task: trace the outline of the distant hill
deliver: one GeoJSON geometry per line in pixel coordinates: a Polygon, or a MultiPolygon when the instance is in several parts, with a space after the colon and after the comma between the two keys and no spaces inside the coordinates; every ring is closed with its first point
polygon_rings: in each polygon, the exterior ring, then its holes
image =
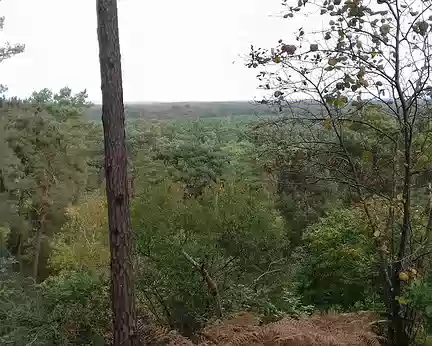
{"type": "MultiPolygon", "coordinates": [[[[267,115],[274,114],[268,106],[244,101],[236,102],[187,102],[165,103],[129,103],[125,105],[126,118],[130,120],[139,119],[159,120],[170,119],[191,119],[217,117],[232,117],[257,114],[262,115],[267,115]]],[[[101,120],[101,105],[95,105],[86,110],[86,116],[91,120],[101,120]]]]}
{"type": "MultiPolygon", "coordinates": [[[[296,114],[308,117],[318,116],[322,113],[325,113],[325,109],[317,101],[309,100],[292,101],[289,105],[285,104],[282,112],[265,104],[260,104],[252,102],[242,101],[210,102],[186,102],[164,103],[128,103],[125,105],[126,117],[129,120],[143,119],[152,120],[201,119],[199,118],[221,118],[257,115],[261,117],[291,115],[296,114]]],[[[95,105],[86,110],[86,115],[89,120],[97,121],[101,121],[101,105],[95,105]]],[[[368,103],[378,105],[383,101],[369,100],[368,103]]]]}

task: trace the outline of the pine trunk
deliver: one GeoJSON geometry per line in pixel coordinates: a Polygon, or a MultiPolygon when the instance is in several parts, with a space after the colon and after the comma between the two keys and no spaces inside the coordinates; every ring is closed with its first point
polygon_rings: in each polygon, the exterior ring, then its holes
{"type": "Polygon", "coordinates": [[[102,119],[104,131],[105,166],[111,257],[111,294],[113,317],[113,340],[115,346],[126,346],[137,345],[135,330],[135,307],[133,287],[133,264],[132,260],[133,252],[133,246],[130,213],[127,166],[127,152],[125,140],[125,122],[123,98],[121,63],[118,23],[117,0],[97,0],[98,32],[100,59],[102,99],[102,119]]]}

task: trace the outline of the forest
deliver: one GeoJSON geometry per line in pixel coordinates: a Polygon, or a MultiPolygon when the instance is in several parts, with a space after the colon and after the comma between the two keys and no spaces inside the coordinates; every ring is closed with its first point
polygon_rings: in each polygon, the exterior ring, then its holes
{"type": "MultiPolygon", "coordinates": [[[[330,19],[325,32],[309,33],[299,27],[295,44],[281,40],[271,49],[252,46],[244,68],[256,70],[258,86],[267,94],[261,101],[249,102],[146,104],[126,104],[127,192],[129,197],[133,242],[133,303],[136,315],[133,345],[429,345],[432,332],[432,198],[431,55],[432,1],[379,0],[370,6],[359,0],[283,1],[284,20],[303,15],[313,5],[318,7],[319,15],[330,19]]],[[[114,252],[110,252],[109,207],[104,150],[104,125],[99,120],[107,108],[89,102],[87,92],[65,87],[59,90],[42,89],[23,99],[2,94],[0,116],[0,345],[111,345],[116,336],[112,316],[115,304],[112,289],[114,252]]],[[[24,51],[25,46],[9,44],[0,50],[0,62],[24,51]]]]}

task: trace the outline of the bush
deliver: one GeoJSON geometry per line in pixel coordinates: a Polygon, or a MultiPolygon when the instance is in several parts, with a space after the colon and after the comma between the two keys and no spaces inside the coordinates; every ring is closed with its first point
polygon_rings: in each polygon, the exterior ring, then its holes
{"type": "Polygon", "coordinates": [[[264,323],[280,320],[285,317],[298,318],[310,315],[315,311],[314,306],[303,304],[301,297],[283,287],[278,286],[272,287],[263,287],[257,288],[245,285],[233,285],[225,294],[225,306],[228,311],[250,311],[262,316],[264,323]]]}
{"type": "Polygon", "coordinates": [[[109,269],[110,252],[108,242],[108,228],[106,198],[102,194],[97,191],[83,196],[79,204],[72,206],[67,209],[67,214],[68,220],[62,228],[60,232],[55,235],[51,241],[52,253],[49,263],[54,272],[69,271],[85,271],[102,272],[107,273],[109,269]]]}
{"type": "Polygon", "coordinates": [[[371,297],[378,295],[378,276],[377,255],[374,249],[373,240],[368,236],[366,224],[362,222],[362,217],[352,210],[336,210],[307,229],[303,238],[304,244],[301,250],[302,264],[298,278],[299,283],[298,288],[299,292],[303,297],[305,303],[314,305],[321,309],[327,310],[331,307],[341,310],[353,310],[356,306],[362,308],[371,303],[371,297]]]}
{"type": "Polygon", "coordinates": [[[50,345],[103,345],[105,339],[109,336],[110,321],[109,298],[107,280],[87,273],[65,273],[60,276],[50,278],[42,284],[36,285],[32,280],[24,279],[9,271],[8,275],[4,274],[0,284],[0,345],[15,345],[19,346],[30,344],[35,346],[50,345]]]}
{"type": "MultiPolygon", "coordinates": [[[[250,286],[262,273],[282,267],[283,250],[286,245],[283,221],[273,207],[273,203],[265,193],[252,191],[242,184],[215,185],[204,190],[200,198],[184,198],[184,191],[181,186],[168,182],[153,186],[149,186],[141,193],[134,206],[133,219],[136,232],[137,248],[143,262],[139,267],[138,291],[142,301],[158,320],[180,330],[185,334],[189,334],[200,327],[215,315],[214,300],[200,274],[183,255],[184,250],[201,265],[204,265],[218,286],[223,306],[228,314],[235,307],[241,305],[239,295],[228,293],[234,284],[250,286]]],[[[285,273],[281,268],[270,275],[263,276],[260,285],[280,284],[281,278],[285,273]]]]}

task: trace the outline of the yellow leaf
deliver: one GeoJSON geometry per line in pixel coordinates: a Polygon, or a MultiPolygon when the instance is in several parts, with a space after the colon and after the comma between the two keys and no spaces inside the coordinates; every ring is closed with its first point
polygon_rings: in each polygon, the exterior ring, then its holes
{"type": "Polygon", "coordinates": [[[373,161],[372,160],[373,156],[371,152],[366,150],[366,151],[363,152],[363,160],[365,163],[369,163],[373,161]]]}
{"type": "Polygon", "coordinates": [[[417,275],[417,270],[413,268],[411,268],[409,269],[412,275],[415,276],[417,275]]]}
{"type": "Polygon", "coordinates": [[[408,281],[409,279],[409,275],[405,272],[400,272],[399,275],[399,279],[402,281],[408,281]]]}
{"type": "Polygon", "coordinates": [[[403,305],[407,305],[409,303],[408,300],[402,297],[398,297],[400,296],[396,297],[396,299],[399,303],[399,304],[403,305]]]}
{"type": "Polygon", "coordinates": [[[330,119],[328,119],[324,121],[324,128],[328,130],[331,130],[332,128],[332,124],[330,119]]]}

